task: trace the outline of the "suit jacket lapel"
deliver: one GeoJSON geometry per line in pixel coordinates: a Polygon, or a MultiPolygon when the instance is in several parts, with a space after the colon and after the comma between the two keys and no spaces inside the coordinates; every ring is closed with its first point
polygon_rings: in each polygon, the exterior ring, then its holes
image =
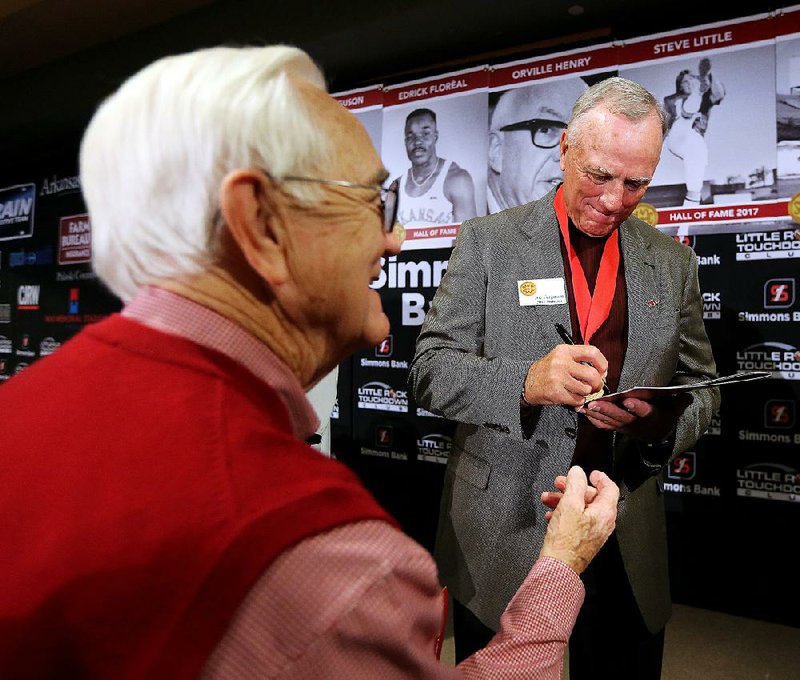
{"type": "MultiPolygon", "coordinates": [[[[561,256],[560,233],[553,203],[554,189],[532,205],[532,209],[521,227],[523,238],[521,245],[521,253],[523,265],[522,274],[519,279],[536,279],[559,278],[564,281],[565,275],[563,261],[561,256]]],[[[559,323],[570,329],[569,306],[565,299],[565,304],[553,305],[536,305],[532,309],[542,334],[552,346],[562,343],[555,329],[555,324],[559,323]]]]}
{"type": "MultiPolygon", "coordinates": [[[[659,316],[659,307],[670,302],[660,299],[656,273],[656,263],[650,241],[641,227],[628,220],[620,226],[620,245],[623,257],[628,298],[628,344],[619,382],[619,389],[624,390],[639,384],[642,376],[651,360],[653,351],[652,332],[659,316]]],[[[649,229],[655,227],[645,226],[649,229]]]]}

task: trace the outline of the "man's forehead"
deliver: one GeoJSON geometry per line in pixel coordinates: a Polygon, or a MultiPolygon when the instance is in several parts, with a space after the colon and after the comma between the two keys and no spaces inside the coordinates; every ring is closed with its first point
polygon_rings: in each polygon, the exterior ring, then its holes
{"type": "Polygon", "coordinates": [[[566,122],[575,101],[586,87],[578,81],[555,84],[539,84],[506,92],[498,101],[493,122],[493,127],[497,127],[534,118],[539,118],[559,120],[566,122]]]}
{"type": "Polygon", "coordinates": [[[414,126],[415,127],[434,127],[435,123],[433,119],[430,114],[421,114],[409,119],[406,124],[406,127],[414,126]]]}

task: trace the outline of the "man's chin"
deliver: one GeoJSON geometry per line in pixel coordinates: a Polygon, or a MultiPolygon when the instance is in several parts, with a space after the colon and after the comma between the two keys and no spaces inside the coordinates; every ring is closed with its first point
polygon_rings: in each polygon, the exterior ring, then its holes
{"type": "Polygon", "coordinates": [[[363,348],[374,347],[380,343],[389,335],[390,329],[390,323],[388,317],[382,312],[378,315],[374,315],[368,322],[365,328],[361,343],[363,348]]]}
{"type": "Polygon", "coordinates": [[[616,222],[606,223],[600,223],[592,221],[586,223],[582,226],[577,227],[580,231],[589,236],[597,238],[603,238],[615,230],[618,226],[616,222]]]}

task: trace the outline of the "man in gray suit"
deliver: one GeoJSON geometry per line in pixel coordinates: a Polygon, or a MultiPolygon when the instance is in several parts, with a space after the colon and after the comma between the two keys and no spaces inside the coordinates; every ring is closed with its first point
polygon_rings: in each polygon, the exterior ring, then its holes
{"type": "Polygon", "coordinates": [[[546,524],[536,500],[556,473],[573,463],[608,471],[621,487],[617,530],[586,573],[587,598],[570,641],[570,680],[601,677],[659,679],[665,627],[670,615],[665,519],[659,474],[672,457],[692,446],[705,430],[720,401],[718,390],[695,390],[690,397],[659,400],[585,401],[602,389],[621,390],[638,385],[684,384],[715,376],[716,369],[703,321],[695,253],[632,215],[654,175],[666,130],[663,110],[649,91],[624,78],[610,78],[592,86],[577,101],[559,144],[564,183],[533,203],[465,222],[418,339],[409,382],[420,406],[458,422],[445,480],[436,548],[440,576],[456,600],[454,615],[457,658],[497,626],[500,614],[527,572],[542,542],[546,524]]]}

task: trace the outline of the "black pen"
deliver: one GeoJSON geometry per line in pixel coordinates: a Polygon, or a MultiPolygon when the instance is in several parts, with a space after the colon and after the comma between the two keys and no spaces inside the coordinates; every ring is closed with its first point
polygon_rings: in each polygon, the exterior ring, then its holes
{"type": "MultiPolygon", "coordinates": [[[[559,323],[555,323],[555,328],[562,340],[567,344],[573,345],[575,344],[570,334],[563,325],[559,323]]],[[[605,377],[602,377],[603,385],[603,394],[610,394],[610,390],[606,382],[605,377]]],[[[581,361],[582,364],[592,366],[591,362],[581,361]]]]}

